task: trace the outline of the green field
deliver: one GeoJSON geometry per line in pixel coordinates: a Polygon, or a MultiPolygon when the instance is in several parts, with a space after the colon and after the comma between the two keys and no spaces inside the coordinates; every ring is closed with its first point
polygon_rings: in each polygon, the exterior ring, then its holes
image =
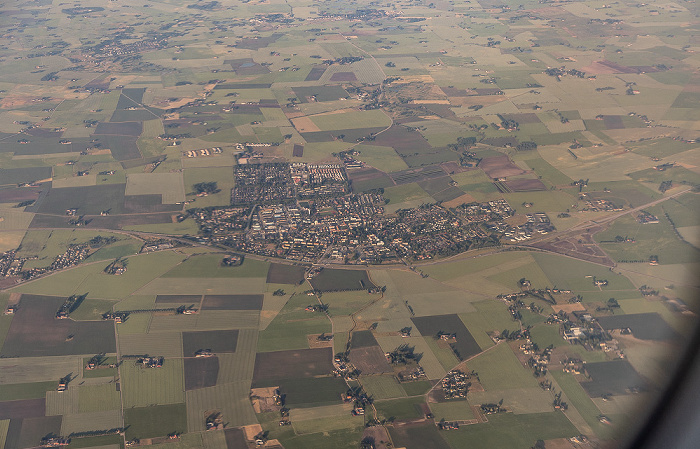
{"type": "Polygon", "coordinates": [[[187,423],[184,403],[164,405],[157,405],[146,407],[127,408],[124,412],[125,425],[127,426],[126,435],[126,439],[141,438],[147,438],[167,435],[174,432],[183,433],[187,431],[187,423]]]}
{"type": "Polygon", "coordinates": [[[423,417],[420,408],[420,404],[426,403],[424,397],[413,397],[409,398],[377,401],[373,403],[381,417],[388,418],[393,417],[396,419],[410,419],[423,417]]]}
{"type": "Polygon", "coordinates": [[[363,387],[368,394],[375,399],[385,399],[398,398],[407,396],[406,391],[402,388],[402,384],[399,383],[394,376],[367,376],[361,378],[361,380],[363,387]]]}
{"type": "Polygon", "coordinates": [[[221,265],[225,254],[207,254],[203,255],[191,256],[163,275],[165,278],[209,278],[232,277],[266,277],[269,263],[250,258],[246,258],[242,265],[230,267],[221,265]]]}
{"type": "Polygon", "coordinates": [[[308,312],[304,310],[309,304],[317,304],[315,297],[309,297],[305,295],[294,295],[287,303],[264,331],[260,332],[258,342],[258,352],[264,352],[291,349],[299,349],[308,348],[308,341],[306,335],[311,334],[318,334],[331,331],[331,323],[324,314],[317,312],[308,312]]]}
{"type": "Polygon", "coordinates": [[[389,117],[381,111],[376,110],[370,111],[352,111],[311,116],[310,118],[317,127],[324,131],[347,129],[370,128],[370,127],[389,126],[391,123],[389,117]]]}
{"type": "Polygon", "coordinates": [[[183,363],[182,359],[166,359],[162,368],[144,368],[136,365],[135,361],[131,359],[124,362],[120,368],[124,407],[145,407],[156,404],[160,405],[184,403],[184,386],[183,363]]]}
{"type": "Polygon", "coordinates": [[[538,387],[538,383],[529,370],[522,366],[509,346],[505,343],[501,343],[490,350],[469,361],[467,365],[469,369],[474,370],[478,373],[481,383],[487,391],[504,390],[519,388],[538,387]]]}
{"type": "Polygon", "coordinates": [[[465,400],[451,400],[451,401],[439,403],[430,403],[430,408],[437,421],[444,419],[447,421],[460,420],[469,420],[474,418],[474,415],[469,403],[465,400]]]}
{"type": "Polygon", "coordinates": [[[697,249],[680,239],[674,230],[673,225],[665,215],[664,205],[648,208],[648,212],[658,217],[659,223],[641,224],[633,217],[625,216],[615,221],[607,230],[596,235],[596,240],[601,243],[601,247],[614,259],[619,262],[638,261],[648,261],[651,255],[656,255],[660,264],[668,264],[691,263],[699,260],[700,253],[697,249]],[[634,243],[603,243],[609,241],[613,241],[617,235],[635,239],[634,243]]]}
{"type": "Polygon", "coordinates": [[[454,447],[465,447],[482,449],[493,448],[529,448],[539,439],[545,440],[575,436],[580,433],[561,412],[542,413],[519,415],[508,413],[488,416],[489,422],[472,426],[466,426],[454,432],[444,432],[444,438],[454,447]]]}
{"type": "Polygon", "coordinates": [[[38,382],[14,384],[0,384],[0,401],[6,401],[24,399],[31,399],[44,398],[47,391],[54,391],[57,387],[57,381],[47,381],[45,382],[38,382]]]}

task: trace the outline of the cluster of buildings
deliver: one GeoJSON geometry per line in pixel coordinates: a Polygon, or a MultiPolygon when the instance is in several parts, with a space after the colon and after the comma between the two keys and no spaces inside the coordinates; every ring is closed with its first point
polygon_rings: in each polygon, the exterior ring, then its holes
{"type": "Polygon", "coordinates": [[[203,149],[195,150],[190,150],[183,153],[183,155],[189,158],[205,157],[210,156],[214,154],[221,154],[223,150],[219,147],[214,147],[212,148],[203,149]]]}
{"type": "Polygon", "coordinates": [[[544,213],[526,214],[527,220],[524,224],[518,225],[509,225],[502,221],[487,224],[488,228],[494,231],[503,233],[504,238],[509,242],[514,243],[531,239],[534,235],[539,234],[544,235],[556,229],[551,223],[549,217],[544,213]]]}
{"type": "MultiPolygon", "coordinates": [[[[587,199],[585,202],[585,207],[579,210],[584,211],[590,211],[597,212],[604,211],[609,212],[616,211],[620,211],[624,210],[622,206],[617,205],[611,201],[604,199],[587,199]]],[[[581,197],[583,199],[588,198],[586,194],[582,194],[581,197]]]]}
{"type": "Polygon", "coordinates": [[[234,170],[235,186],[232,190],[231,197],[233,205],[267,203],[290,202],[296,200],[296,189],[291,177],[290,163],[269,163],[267,164],[253,164],[237,165],[234,170]]]}
{"type": "Polygon", "coordinates": [[[467,395],[468,389],[471,384],[470,380],[474,377],[476,377],[476,373],[465,373],[460,370],[456,369],[449,372],[441,381],[441,386],[446,399],[454,399],[465,398],[467,395]]]}
{"type": "Polygon", "coordinates": [[[343,165],[339,164],[310,164],[297,162],[291,164],[291,175],[297,190],[298,198],[305,199],[328,196],[341,196],[346,194],[349,190],[343,165]]]}
{"type": "Polygon", "coordinates": [[[233,205],[252,204],[292,203],[297,199],[311,199],[325,197],[341,196],[347,194],[349,190],[344,168],[342,164],[311,164],[296,162],[294,163],[277,163],[255,164],[249,163],[236,166],[234,173],[236,185],[232,190],[231,198],[233,205]]]}
{"type": "Polygon", "coordinates": [[[638,222],[642,224],[654,224],[659,223],[659,218],[654,215],[646,211],[641,211],[637,217],[636,217],[638,222]]]}
{"type": "Polygon", "coordinates": [[[138,358],[136,363],[141,366],[147,368],[159,368],[163,366],[164,360],[164,356],[148,356],[144,357],[138,358]]]}
{"type": "Polygon", "coordinates": [[[18,258],[16,255],[17,250],[12,250],[0,254],[0,276],[8,277],[13,276],[19,276],[22,270],[24,263],[29,259],[25,258],[18,258]]]}
{"type": "Polygon", "coordinates": [[[542,234],[554,229],[545,213],[528,214],[528,222],[518,226],[507,225],[504,220],[515,213],[505,200],[501,200],[464,205],[452,210],[438,205],[429,205],[408,209],[402,209],[390,215],[384,213],[385,200],[380,193],[368,193],[321,196],[306,200],[295,200],[299,192],[297,184],[313,185],[315,179],[326,179],[324,186],[334,185],[344,189],[347,185],[338,181],[344,174],[341,166],[333,165],[260,164],[237,167],[237,185],[233,194],[238,206],[213,210],[194,210],[190,212],[199,224],[202,240],[227,246],[238,251],[299,261],[350,264],[380,263],[405,257],[414,260],[430,259],[437,256],[449,256],[471,249],[499,244],[502,239],[515,236],[521,239],[531,238],[536,231],[542,234]],[[270,198],[276,198],[277,202],[269,203],[270,198]]]}

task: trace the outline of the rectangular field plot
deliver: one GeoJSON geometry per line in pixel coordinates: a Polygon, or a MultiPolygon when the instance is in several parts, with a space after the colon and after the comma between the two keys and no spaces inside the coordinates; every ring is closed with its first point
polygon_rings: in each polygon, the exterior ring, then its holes
{"type": "Polygon", "coordinates": [[[611,272],[608,268],[590,263],[560,256],[538,253],[533,253],[532,256],[542,269],[549,280],[560,289],[569,289],[576,292],[595,291],[601,291],[598,287],[593,284],[593,277],[608,280],[608,285],[602,290],[634,290],[635,288],[631,282],[624,276],[611,272]]]}
{"type": "Polygon", "coordinates": [[[503,398],[503,405],[510,411],[517,414],[522,413],[544,413],[552,410],[552,394],[536,386],[531,388],[521,388],[505,390],[489,391],[470,391],[468,397],[469,402],[473,405],[477,406],[484,403],[497,403],[503,398]]]}
{"type": "Polygon", "coordinates": [[[305,266],[292,265],[277,263],[271,263],[267,275],[266,283],[281,284],[289,284],[296,285],[301,284],[304,280],[304,273],[307,267],[305,266]]]}
{"type": "Polygon", "coordinates": [[[645,313],[621,315],[607,316],[599,317],[598,321],[603,328],[607,330],[618,329],[630,329],[635,337],[644,340],[671,340],[678,337],[676,331],[657,313],[654,312],[650,313],[645,313]]]}
{"type": "Polygon", "coordinates": [[[15,384],[4,384],[0,383],[0,401],[4,401],[26,399],[35,399],[44,398],[47,391],[51,391],[56,389],[56,381],[47,381],[45,382],[19,383],[15,384]]]}
{"type": "Polygon", "coordinates": [[[249,425],[257,422],[249,397],[250,391],[248,382],[236,382],[210,387],[187,391],[187,424],[189,432],[205,431],[206,421],[205,411],[217,410],[221,412],[223,420],[231,427],[249,425]]]}
{"type": "Polygon", "coordinates": [[[464,400],[453,400],[448,402],[436,403],[430,403],[429,405],[432,412],[437,420],[445,419],[446,421],[459,420],[467,420],[474,419],[474,414],[468,401],[464,400]]]}
{"type": "Polygon", "coordinates": [[[106,430],[118,428],[123,426],[121,410],[116,409],[102,412],[98,412],[71,414],[63,415],[61,427],[61,435],[70,435],[71,433],[106,430]]]}
{"type": "MultiPolygon", "coordinates": [[[[410,426],[394,427],[390,428],[390,432],[392,440],[397,447],[419,447],[423,449],[441,449],[448,447],[442,435],[451,432],[440,432],[437,427],[431,421],[425,424],[417,426],[410,426]]],[[[458,447],[467,447],[465,446],[455,446],[458,447]]]]}
{"type": "Polygon", "coordinates": [[[455,334],[456,338],[449,342],[451,346],[460,359],[464,360],[482,351],[481,349],[459,317],[453,313],[449,315],[441,315],[411,318],[416,327],[423,336],[427,338],[435,338],[439,332],[451,334],[455,334]]]}
{"type": "Polygon", "coordinates": [[[183,349],[181,337],[179,332],[136,334],[120,335],[119,339],[120,353],[124,356],[131,356],[148,355],[170,357],[183,357],[183,349]]]}
{"type": "Polygon", "coordinates": [[[110,322],[78,322],[71,320],[59,320],[55,318],[56,312],[66,299],[62,297],[31,295],[23,295],[20,301],[20,306],[14,317],[0,354],[5,357],[49,356],[62,355],[100,353],[115,353],[114,323],[110,322]]]}
{"type": "Polygon", "coordinates": [[[0,419],[20,419],[44,416],[46,407],[46,401],[45,397],[40,399],[32,399],[22,400],[6,401],[0,402],[0,419]]]}
{"type": "Polygon", "coordinates": [[[585,369],[587,373],[592,379],[590,382],[582,382],[581,385],[591,397],[599,397],[607,394],[616,395],[623,395],[633,391],[643,390],[647,384],[635,370],[629,362],[625,360],[615,360],[606,362],[590,363],[586,364],[585,369]]]}
{"type": "Polygon", "coordinates": [[[183,348],[183,353],[185,357],[191,357],[195,356],[195,352],[202,349],[207,349],[214,353],[229,353],[236,352],[239,330],[216,330],[212,331],[182,332],[183,348]]]}
{"type": "Polygon", "coordinates": [[[156,304],[195,304],[200,303],[202,299],[202,295],[156,295],[156,304]]]}
{"type": "Polygon", "coordinates": [[[257,294],[265,292],[265,277],[247,278],[237,278],[233,277],[227,278],[222,277],[216,278],[198,278],[196,282],[193,282],[192,278],[177,278],[165,276],[149,283],[136,292],[140,295],[175,294],[228,294],[232,291],[236,291],[239,294],[257,294]]]}
{"type": "Polygon", "coordinates": [[[105,184],[96,186],[82,187],[70,187],[58,189],[51,189],[40,203],[37,212],[48,214],[54,214],[64,216],[66,209],[76,208],[78,214],[99,215],[101,211],[109,210],[112,215],[118,214],[123,212],[123,207],[125,191],[125,184],[105,184]]]}
{"type": "Polygon", "coordinates": [[[351,349],[348,355],[349,359],[360,372],[366,374],[380,374],[394,372],[391,366],[388,362],[384,352],[379,345],[374,345],[351,349]]]}
{"type": "Polygon", "coordinates": [[[184,368],[182,359],[165,359],[162,368],[147,368],[137,365],[134,359],[124,360],[120,369],[121,375],[121,387],[125,407],[144,407],[156,404],[175,404],[184,402],[184,368]]]}
{"type": "Polygon", "coordinates": [[[310,282],[316,290],[327,292],[328,291],[363,290],[376,287],[369,278],[366,270],[351,270],[325,269],[312,278],[310,282]]]}
{"type": "Polygon", "coordinates": [[[195,389],[215,386],[219,372],[219,361],[218,357],[202,357],[198,358],[188,358],[184,359],[185,390],[187,391],[195,389]]]}
{"type": "Polygon", "coordinates": [[[258,295],[205,295],[202,305],[202,310],[261,310],[264,296],[262,294],[258,295]]]}
{"type": "Polygon", "coordinates": [[[25,448],[37,446],[43,436],[49,434],[56,434],[60,433],[62,417],[60,416],[49,416],[45,417],[29,418],[21,420],[21,429],[16,447],[25,448]]]}
{"type": "Polygon", "coordinates": [[[300,407],[312,407],[337,404],[341,402],[341,394],[347,391],[347,385],[342,379],[334,377],[318,377],[314,378],[299,378],[279,379],[273,386],[279,386],[280,390],[285,396],[287,406],[291,408],[300,407]]]}
{"type": "Polygon", "coordinates": [[[185,201],[185,189],[181,173],[135,173],[127,175],[127,179],[125,195],[154,195],[152,194],[162,195],[162,204],[176,204],[174,203],[185,201]]]}
{"type": "Polygon", "coordinates": [[[225,254],[205,254],[207,255],[192,256],[168,272],[164,277],[171,278],[218,278],[225,277],[248,278],[255,278],[259,277],[266,278],[269,266],[269,263],[246,257],[240,266],[227,266],[221,265],[225,254]]]}
{"type": "Polygon", "coordinates": [[[406,397],[407,395],[402,386],[396,379],[394,376],[384,376],[372,376],[362,377],[362,384],[366,392],[375,399],[386,399],[406,397]]]}
{"type": "Polygon", "coordinates": [[[140,438],[138,439],[166,436],[172,432],[183,433],[187,431],[187,417],[185,405],[181,403],[177,404],[159,405],[144,407],[129,408],[124,410],[125,426],[127,427],[126,434],[127,439],[140,438]]]}
{"type": "Polygon", "coordinates": [[[489,422],[470,426],[465,426],[454,432],[445,432],[441,434],[449,442],[452,447],[466,447],[478,449],[483,449],[517,447],[529,447],[536,439],[548,440],[558,438],[566,438],[574,436],[580,433],[562,412],[554,411],[554,412],[519,415],[507,413],[488,416],[489,422]]]}
{"type": "Polygon", "coordinates": [[[56,381],[67,374],[72,373],[78,376],[82,371],[83,366],[81,357],[71,356],[57,356],[55,357],[27,358],[0,358],[0,384],[17,384],[56,381]]]}
{"type": "Polygon", "coordinates": [[[105,383],[94,385],[82,385],[78,387],[78,412],[83,413],[88,413],[103,412],[111,410],[121,410],[121,396],[116,387],[116,383],[105,383]]]}
{"type": "Polygon", "coordinates": [[[351,416],[349,411],[346,416],[338,417],[324,417],[308,420],[293,420],[293,427],[297,434],[310,434],[317,433],[320,429],[324,429],[324,432],[351,428],[358,428],[364,426],[364,420],[362,416],[351,416]]]}
{"type": "Polygon", "coordinates": [[[267,386],[274,383],[277,379],[297,377],[310,377],[330,374],[333,369],[332,359],[333,353],[332,348],[318,348],[312,349],[292,350],[260,353],[256,355],[254,375],[254,385],[258,386],[267,386]]]}

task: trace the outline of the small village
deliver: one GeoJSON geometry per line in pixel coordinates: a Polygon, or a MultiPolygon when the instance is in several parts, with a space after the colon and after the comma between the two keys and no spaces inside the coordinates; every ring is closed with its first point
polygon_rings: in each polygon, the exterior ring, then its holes
{"type": "MultiPolygon", "coordinates": [[[[373,264],[403,259],[422,260],[453,255],[471,249],[508,242],[514,243],[528,240],[539,234],[544,235],[555,229],[545,213],[527,213],[524,224],[508,225],[505,220],[516,213],[504,199],[464,205],[452,210],[435,204],[409,209],[400,209],[394,214],[384,214],[386,201],[380,192],[371,193],[319,196],[312,199],[292,201],[297,195],[285,187],[292,174],[255,165],[241,170],[241,183],[251,182],[251,187],[236,187],[233,197],[252,202],[259,202],[263,204],[205,210],[195,209],[189,211],[199,224],[202,241],[225,246],[237,251],[292,260],[338,264],[373,264]],[[289,200],[281,203],[270,203],[266,201],[278,194],[289,200]],[[270,180],[266,186],[258,184],[263,176],[270,180]]],[[[332,167],[322,176],[339,176],[338,168],[332,167]]],[[[307,173],[313,178],[313,170],[307,173]]],[[[331,186],[344,186],[339,183],[331,186]]]]}

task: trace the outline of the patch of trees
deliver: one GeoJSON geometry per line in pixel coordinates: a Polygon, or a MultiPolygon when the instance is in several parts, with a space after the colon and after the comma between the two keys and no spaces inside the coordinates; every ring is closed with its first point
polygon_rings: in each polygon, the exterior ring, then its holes
{"type": "Polygon", "coordinates": [[[666,181],[662,181],[659,186],[658,190],[662,193],[664,193],[672,187],[672,181],[670,180],[666,181]]]}
{"type": "Polygon", "coordinates": [[[59,79],[59,75],[58,77],[57,74],[59,72],[50,72],[42,77],[41,80],[42,81],[55,81],[59,79]]]}
{"type": "Polygon", "coordinates": [[[213,181],[214,182],[202,182],[194,184],[193,188],[196,194],[214,194],[220,192],[217,182],[213,181]]]}
{"type": "Polygon", "coordinates": [[[104,11],[104,7],[74,7],[72,8],[66,8],[61,10],[64,14],[71,15],[80,15],[89,13],[93,12],[97,12],[104,11]]]}
{"type": "Polygon", "coordinates": [[[536,150],[538,146],[536,142],[530,141],[525,141],[520,143],[516,146],[516,150],[521,151],[527,151],[536,150]]]}
{"type": "Polygon", "coordinates": [[[448,144],[448,148],[454,151],[459,152],[465,151],[472,147],[472,146],[476,144],[477,140],[475,137],[458,137],[456,143],[448,144]]]}
{"type": "Polygon", "coordinates": [[[214,0],[206,3],[201,3],[191,4],[186,7],[189,9],[206,10],[210,11],[215,9],[219,7],[220,3],[220,2],[214,0]]]}

